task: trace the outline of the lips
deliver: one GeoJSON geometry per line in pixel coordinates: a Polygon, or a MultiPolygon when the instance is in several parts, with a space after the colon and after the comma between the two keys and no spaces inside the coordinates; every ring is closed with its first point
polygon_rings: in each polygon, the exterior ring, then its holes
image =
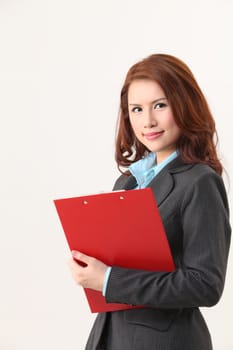
{"type": "Polygon", "coordinates": [[[161,132],[156,132],[144,133],[143,136],[148,140],[154,140],[160,137],[164,132],[165,131],[159,131],[161,132]]]}

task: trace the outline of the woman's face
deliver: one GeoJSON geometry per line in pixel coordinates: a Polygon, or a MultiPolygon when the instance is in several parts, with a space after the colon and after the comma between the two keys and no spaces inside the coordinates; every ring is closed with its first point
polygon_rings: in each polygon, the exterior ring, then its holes
{"type": "Polygon", "coordinates": [[[172,152],[176,150],[176,143],[179,138],[181,133],[174,119],[172,110],[160,85],[154,81],[144,79],[146,80],[135,80],[130,84],[128,92],[128,106],[130,123],[137,139],[151,151],[157,153],[157,164],[169,156],[172,152]]]}

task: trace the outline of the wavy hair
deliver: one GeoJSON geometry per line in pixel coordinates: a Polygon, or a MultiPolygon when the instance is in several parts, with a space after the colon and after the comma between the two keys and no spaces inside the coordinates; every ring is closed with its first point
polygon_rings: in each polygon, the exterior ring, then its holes
{"type": "Polygon", "coordinates": [[[217,156],[216,146],[218,138],[213,117],[211,113],[207,102],[193,74],[186,64],[179,59],[173,56],[165,54],[153,54],[133,65],[129,70],[127,74],[121,91],[120,100],[120,108],[116,138],[116,147],[115,158],[119,169],[122,167],[126,167],[145,156],[149,151],[142,143],[137,140],[130,124],[128,106],[128,90],[130,85],[134,80],[145,79],[151,80],[156,82],[161,86],[172,109],[175,122],[180,129],[181,135],[177,142],[177,148],[184,163],[203,163],[207,164],[215,170],[218,174],[222,175],[222,165],[217,156]]]}

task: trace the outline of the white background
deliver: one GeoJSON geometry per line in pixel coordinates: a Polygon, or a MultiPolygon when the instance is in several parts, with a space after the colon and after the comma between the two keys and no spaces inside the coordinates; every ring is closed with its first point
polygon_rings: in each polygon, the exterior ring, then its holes
{"type": "MultiPolygon", "coordinates": [[[[114,160],[114,142],[120,90],[127,70],[134,63],[149,54],[163,52],[178,56],[190,66],[205,94],[215,117],[220,140],[219,151],[229,176],[227,188],[232,209],[232,128],[233,54],[232,43],[233,21],[233,0],[227,0],[156,0],[39,0],[0,0],[0,216],[0,350],[32,350],[51,349],[62,350],[83,349],[95,315],[90,314],[83,292],[72,280],[67,264],[69,252],[52,200],[57,198],[110,190],[115,179],[118,175],[114,160]]],[[[225,289],[222,299],[216,307],[203,310],[213,338],[215,350],[233,350],[232,313],[233,278],[232,273],[233,261],[231,252],[225,289]]]]}

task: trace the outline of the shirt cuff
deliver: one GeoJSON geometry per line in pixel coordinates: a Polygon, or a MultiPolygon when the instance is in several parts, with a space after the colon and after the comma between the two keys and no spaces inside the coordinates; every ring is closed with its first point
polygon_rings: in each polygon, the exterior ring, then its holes
{"type": "Polygon", "coordinates": [[[104,282],[102,291],[102,295],[105,296],[108,282],[112,267],[108,267],[105,274],[104,282]]]}

